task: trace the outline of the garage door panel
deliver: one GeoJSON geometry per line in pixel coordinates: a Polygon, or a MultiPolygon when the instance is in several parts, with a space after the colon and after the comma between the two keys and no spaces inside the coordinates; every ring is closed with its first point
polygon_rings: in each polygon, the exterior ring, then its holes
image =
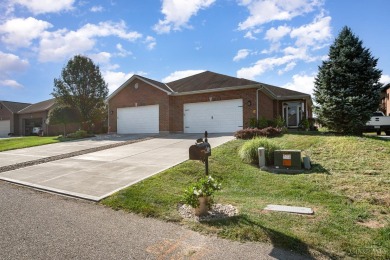
{"type": "Polygon", "coordinates": [[[124,108],[118,108],[117,111],[118,118],[117,119],[117,132],[120,134],[146,133],[159,133],[159,105],[153,105],[151,106],[130,107],[124,108]]]}
{"type": "Polygon", "coordinates": [[[10,132],[10,120],[0,120],[0,137],[7,137],[10,132]]]}
{"type": "Polygon", "coordinates": [[[243,123],[243,114],[242,99],[234,99],[236,100],[231,100],[208,102],[192,103],[184,104],[184,133],[200,133],[207,131],[211,133],[232,132],[242,129],[243,123]]]}

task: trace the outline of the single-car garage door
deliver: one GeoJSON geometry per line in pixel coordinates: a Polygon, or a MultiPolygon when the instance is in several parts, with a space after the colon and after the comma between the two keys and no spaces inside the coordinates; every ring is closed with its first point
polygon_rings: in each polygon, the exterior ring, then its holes
{"type": "Polygon", "coordinates": [[[8,136],[8,133],[10,133],[10,120],[0,120],[0,137],[4,137],[8,136]]]}
{"type": "Polygon", "coordinates": [[[117,108],[117,130],[118,134],[148,133],[159,133],[159,105],[153,105],[149,106],[130,107],[122,108],[117,108]]]}
{"type": "Polygon", "coordinates": [[[216,101],[210,102],[190,103],[184,104],[184,133],[202,133],[206,131],[213,133],[234,132],[243,128],[243,103],[242,99],[233,99],[235,100],[216,101]]]}

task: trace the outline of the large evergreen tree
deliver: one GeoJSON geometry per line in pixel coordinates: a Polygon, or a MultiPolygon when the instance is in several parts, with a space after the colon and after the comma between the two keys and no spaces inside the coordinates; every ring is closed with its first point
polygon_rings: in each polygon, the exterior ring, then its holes
{"type": "Polygon", "coordinates": [[[77,55],[68,61],[67,65],[62,70],[61,77],[57,79],[54,79],[54,88],[52,94],[60,105],[73,108],[78,112],[81,123],[87,124],[89,128],[96,120],[102,120],[106,115],[104,107],[105,107],[104,101],[108,95],[108,88],[100,72],[99,66],[95,65],[91,59],[87,57],[79,55],[77,55]]]}
{"type": "Polygon", "coordinates": [[[376,68],[378,59],[373,58],[369,49],[364,48],[361,40],[355,36],[349,27],[344,27],[334,42],[330,47],[329,55],[329,59],[323,62],[315,79],[314,96],[315,104],[315,112],[322,123],[331,130],[344,134],[360,135],[362,128],[370,118],[372,113],[379,107],[380,84],[381,70],[376,68]]]}

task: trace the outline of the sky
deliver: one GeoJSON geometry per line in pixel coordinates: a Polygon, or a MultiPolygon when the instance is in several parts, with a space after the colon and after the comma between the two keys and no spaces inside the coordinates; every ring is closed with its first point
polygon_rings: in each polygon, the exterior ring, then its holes
{"type": "Polygon", "coordinates": [[[388,45],[390,34],[388,15],[390,8],[390,1],[386,0],[141,0],[3,0],[0,3],[0,100],[34,103],[52,98],[54,78],[59,78],[69,59],[78,54],[88,56],[98,65],[111,93],[134,74],[164,82],[168,82],[207,70],[235,77],[243,78],[311,94],[313,90],[313,81],[323,60],[327,59],[329,47],[344,26],[348,26],[378,60],[377,68],[382,70],[381,83],[390,83],[390,55],[388,45]]]}

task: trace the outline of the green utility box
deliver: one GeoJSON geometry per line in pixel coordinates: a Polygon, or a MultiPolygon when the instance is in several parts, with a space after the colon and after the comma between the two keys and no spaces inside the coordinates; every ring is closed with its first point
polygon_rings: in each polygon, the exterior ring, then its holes
{"type": "Polygon", "coordinates": [[[275,150],[274,153],[274,164],[275,168],[284,169],[289,169],[298,170],[302,169],[302,167],[301,150],[275,150]]]}

